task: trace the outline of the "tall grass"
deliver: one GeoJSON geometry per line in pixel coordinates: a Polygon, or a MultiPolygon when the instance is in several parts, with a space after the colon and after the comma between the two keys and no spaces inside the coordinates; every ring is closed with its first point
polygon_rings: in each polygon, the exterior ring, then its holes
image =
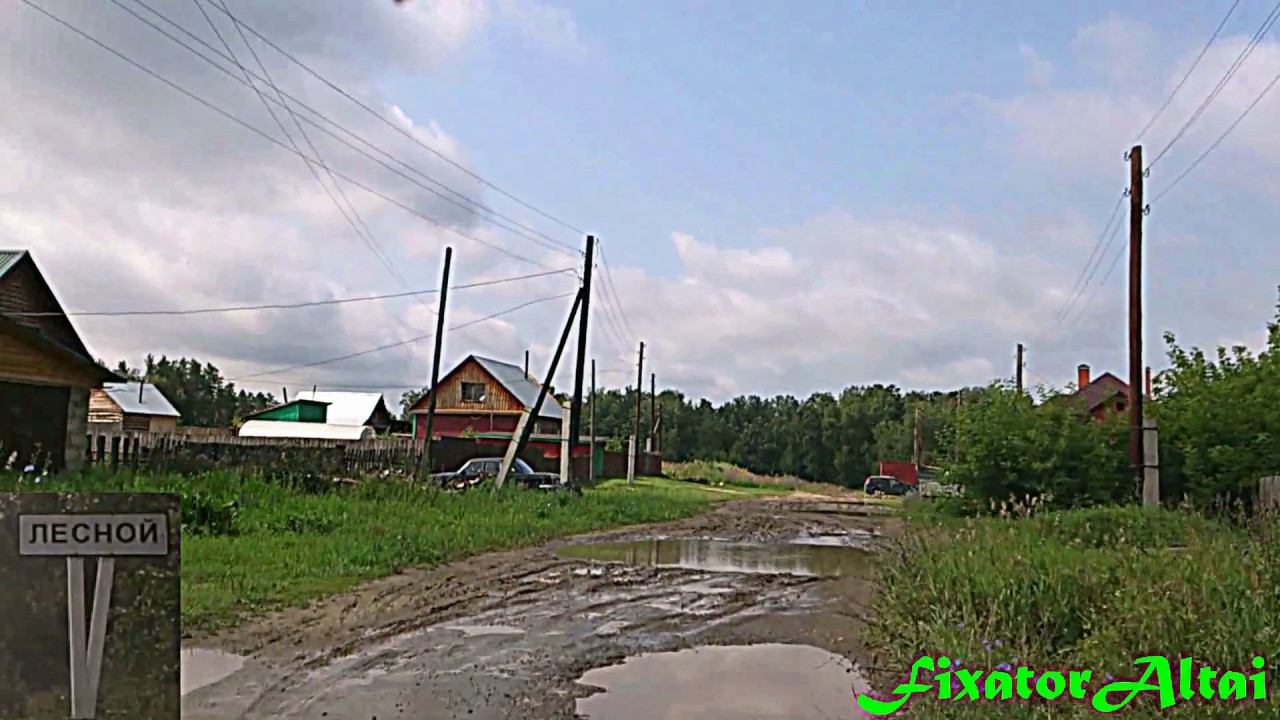
{"type": "Polygon", "coordinates": [[[30,477],[0,474],[0,491],[114,492],[174,492],[182,496],[183,522],[182,590],[184,626],[211,631],[256,610],[303,604],[319,596],[344,590],[364,580],[395,573],[406,567],[448,562],[478,553],[539,543],[556,537],[638,523],[666,521],[694,514],[708,505],[710,495],[655,486],[642,489],[610,487],[588,490],[582,497],[508,487],[497,494],[484,489],[458,494],[440,492],[397,481],[376,482],[315,492],[222,473],[191,477],[94,472],[36,482],[30,477]]]}
{"type": "MultiPolygon", "coordinates": [[[[918,657],[945,655],[972,669],[989,669],[1003,663],[1041,668],[1086,668],[1093,671],[1095,688],[1107,674],[1120,677],[1140,675],[1133,659],[1146,655],[1189,656],[1217,669],[1244,668],[1258,654],[1273,662],[1280,652],[1280,551],[1274,518],[1260,518],[1247,527],[1174,511],[1133,507],[1077,510],[1001,519],[938,520],[917,515],[910,520],[911,533],[881,567],[877,579],[873,643],[882,648],[874,664],[879,684],[891,691],[918,657]]],[[[917,698],[909,716],[923,718],[1049,717],[1072,718],[1098,715],[1087,704],[1065,702],[1038,706],[930,702],[917,698]]],[[[1181,703],[1160,718],[1277,717],[1280,713],[1269,705],[1229,703],[1181,703]]],[[[1151,707],[1127,712],[1124,717],[1158,717],[1151,707]]]]}

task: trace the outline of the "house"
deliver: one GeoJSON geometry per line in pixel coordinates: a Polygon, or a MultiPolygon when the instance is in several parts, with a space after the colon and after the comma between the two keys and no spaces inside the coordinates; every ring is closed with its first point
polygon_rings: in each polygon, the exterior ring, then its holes
{"type": "Polygon", "coordinates": [[[1096,378],[1091,378],[1091,367],[1085,363],[1078,366],[1077,389],[1073,394],[1065,396],[1067,400],[1097,420],[1102,420],[1110,416],[1121,415],[1127,412],[1130,388],[1128,384],[1110,373],[1104,373],[1096,378]]]}
{"type": "Polygon", "coordinates": [[[123,383],[106,383],[103,388],[90,390],[88,422],[97,429],[109,428],[116,431],[130,432],[175,433],[180,414],[169,401],[160,389],[150,383],[127,382],[123,383]]]}
{"type": "MultiPolygon", "coordinates": [[[[514,433],[522,413],[533,405],[542,386],[519,366],[476,355],[470,355],[438,381],[439,390],[432,426],[432,435],[439,437],[486,436],[493,439],[510,438],[514,433]]],[[[550,436],[558,441],[565,415],[558,401],[548,393],[543,403],[533,431],[533,435],[550,436]]],[[[436,391],[432,388],[407,411],[412,419],[414,438],[426,438],[426,415],[431,396],[436,391]]]]}
{"type": "Polygon", "coordinates": [[[83,463],[88,446],[88,409],[91,390],[102,388],[105,383],[124,380],[98,363],[88,351],[29,252],[22,250],[0,251],[0,452],[2,465],[16,452],[16,463],[23,465],[37,461],[51,470],[76,469],[83,463]]]}
{"type": "Polygon", "coordinates": [[[263,437],[309,439],[348,440],[352,441],[372,438],[378,434],[387,432],[392,426],[392,419],[381,393],[318,392],[302,392],[293,400],[256,412],[246,417],[238,432],[240,437],[263,437]]]}

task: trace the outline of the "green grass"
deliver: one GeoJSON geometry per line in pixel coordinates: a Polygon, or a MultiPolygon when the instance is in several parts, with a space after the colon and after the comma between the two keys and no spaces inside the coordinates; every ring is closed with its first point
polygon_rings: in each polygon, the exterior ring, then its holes
{"type": "Polygon", "coordinates": [[[638,479],[629,486],[625,479],[613,479],[604,481],[597,486],[598,491],[613,493],[651,493],[667,497],[716,501],[784,495],[790,491],[784,487],[743,484],[703,485],[691,483],[680,479],[644,477],[638,479]]]}
{"type": "Polygon", "coordinates": [[[454,494],[419,489],[400,482],[378,482],[320,493],[307,493],[261,481],[221,473],[194,478],[98,473],[46,481],[40,485],[20,484],[15,476],[0,476],[0,490],[178,492],[183,498],[182,614],[185,628],[211,631],[236,622],[247,614],[300,604],[409,567],[434,565],[489,551],[532,545],[562,536],[634,524],[667,521],[697,514],[715,501],[736,498],[693,485],[654,478],[641,478],[632,486],[609,480],[578,497],[509,488],[498,494],[483,490],[454,494]]]}
{"type": "Polygon", "coordinates": [[[840,490],[838,486],[830,484],[809,482],[793,476],[778,476],[757,474],[727,462],[697,461],[663,463],[663,475],[679,480],[706,480],[713,486],[752,490],[763,489],[772,489],[779,492],[800,491],[822,494],[828,494],[840,490]]]}
{"type": "MultiPolygon", "coordinates": [[[[873,642],[882,648],[877,664],[890,671],[879,679],[890,688],[906,676],[901,671],[922,655],[957,657],[972,669],[991,668],[1002,662],[1041,668],[1088,668],[1097,676],[1139,674],[1132,660],[1147,655],[1190,656],[1217,669],[1246,667],[1256,654],[1267,658],[1275,675],[1274,658],[1280,657],[1280,547],[1275,519],[1259,518],[1250,527],[1223,523],[1176,511],[1125,507],[1069,511],[1009,519],[955,520],[916,510],[909,514],[909,531],[900,552],[885,559],[877,578],[873,642]]],[[[998,717],[1097,717],[1086,704],[992,706],[955,703],[929,705],[918,699],[912,718],[975,718],[998,717]]],[[[1164,716],[1148,708],[1129,712],[1124,717],[1276,717],[1276,709],[1256,704],[1181,704],[1164,716]]]]}

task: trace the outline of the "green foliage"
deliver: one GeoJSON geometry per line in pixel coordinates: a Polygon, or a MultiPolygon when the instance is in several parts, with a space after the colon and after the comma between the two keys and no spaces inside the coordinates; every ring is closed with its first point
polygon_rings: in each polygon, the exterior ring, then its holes
{"type": "Polygon", "coordinates": [[[247,415],[275,404],[275,398],[270,393],[252,393],[236,389],[235,385],[225,380],[214,365],[187,358],[172,360],[163,355],[157,360],[153,355],[147,355],[143,369],[131,368],[126,361],[120,361],[115,369],[117,373],[135,382],[144,379],[161,390],[181,415],[180,423],[187,426],[210,427],[230,427],[247,415]]]}
{"type": "MultiPolygon", "coordinates": [[[[1195,657],[1196,661],[1218,668],[1245,667],[1255,654],[1271,659],[1280,653],[1280,630],[1273,621],[1280,609],[1280,596],[1273,591],[1280,578],[1280,546],[1275,543],[1276,518],[1261,519],[1252,532],[1180,512],[1132,507],[1051,512],[1014,520],[990,518],[934,525],[913,521],[912,532],[878,570],[872,643],[879,648],[880,683],[893,688],[916,657],[946,655],[974,670],[991,669],[1002,663],[1040,668],[1088,668],[1097,676],[1135,674],[1134,657],[1146,654],[1195,657]]],[[[1268,705],[1181,704],[1166,715],[1140,710],[1125,717],[1156,718],[1273,717],[1268,705]]],[[[913,700],[912,718],[985,718],[995,716],[992,704],[942,703],[913,700]]],[[[1000,706],[999,718],[1097,717],[1089,707],[1068,702],[1047,706],[1022,705],[1000,706]]]]}
{"type": "Polygon", "coordinates": [[[948,467],[948,480],[964,487],[968,497],[984,505],[1037,495],[1056,506],[1085,506],[1122,501],[1136,494],[1132,482],[1126,479],[1125,430],[1122,420],[1095,423],[1072,406],[1065,395],[1044,394],[1036,405],[1030,395],[998,382],[962,407],[948,430],[956,458],[948,467]]]}

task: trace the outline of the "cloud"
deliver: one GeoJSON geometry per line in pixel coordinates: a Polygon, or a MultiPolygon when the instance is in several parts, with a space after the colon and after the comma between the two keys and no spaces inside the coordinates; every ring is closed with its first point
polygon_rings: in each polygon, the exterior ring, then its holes
{"type": "Polygon", "coordinates": [[[1052,63],[1038,55],[1034,48],[1026,43],[1019,43],[1019,52],[1026,64],[1025,75],[1026,81],[1029,86],[1040,87],[1047,85],[1051,82],[1054,74],[1054,67],[1052,63]]]}

